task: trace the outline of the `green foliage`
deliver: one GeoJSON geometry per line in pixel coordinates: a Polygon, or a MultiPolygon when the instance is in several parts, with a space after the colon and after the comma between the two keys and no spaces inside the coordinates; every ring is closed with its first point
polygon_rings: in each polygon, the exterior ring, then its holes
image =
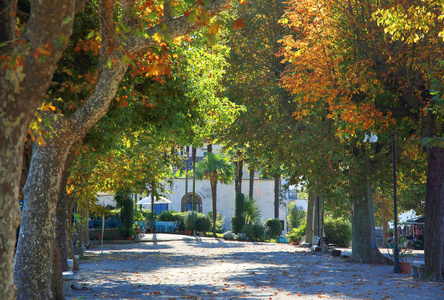
{"type": "Polygon", "coordinates": [[[303,207],[297,207],[295,203],[294,202],[290,202],[287,206],[287,212],[288,210],[287,217],[287,226],[291,231],[291,229],[300,227],[305,221],[306,217],[306,212],[301,208],[303,207]]]}
{"type": "Polygon", "coordinates": [[[279,220],[277,219],[268,219],[265,223],[264,225],[265,229],[265,233],[268,239],[275,238],[279,237],[282,232],[283,229],[281,224],[279,220]]]}
{"type": "Polygon", "coordinates": [[[132,228],[134,221],[134,216],[133,201],[129,190],[118,190],[115,195],[114,198],[117,204],[117,208],[121,208],[120,215],[120,219],[122,222],[122,227],[126,229],[131,228],[132,228]]]}
{"type": "Polygon", "coordinates": [[[134,228],[130,227],[131,228],[123,227],[119,227],[119,229],[118,229],[121,236],[125,238],[128,237],[134,237],[136,234],[136,230],[134,228]]]}
{"type": "Polygon", "coordinates": [[[329,242],[333,243],[341,247],[348,247],[350,243],[352,238],[352,234],[350,222],[348,220],[341,218],[336,219],[326,218],[324,225],[324,231],[327,238],[328,236],[329,242]]]}
{"type": "Polygon", "coordinates": [[[304,224],[297,228],[292,228],[290,232],[286,234],[287,239],[291,242],[299,242],[306,233],[306,224],[304,224]]]}
{"type": "Polygon", "coordinates": [[[144,210],[147,212],[144,212],[140,210],[136,210],[135,212],[134,210],[134,220],[137,221],[144,221],[146,220],[146,216],[150,213],[149,212],[148,210],[144,210]]]}
{"type": "Polygon", "coordinates": [[[146,214],[146,219],[148,222],[157,220],[158,219],[158,215],[154,212],[150,212],[146,214]]]}
{"type": "Polygon", "coordinates": [[[246,224],[243,229],[243,233],[245,233],[248,239],[252,241],[264,241],[265,239],[265,227],[261,224],[254,224],[252,225],[246,224]]]}
{"type": "Polygon", "coordinates": [[[231,220],[232,226],[232,231],[235,233],[240,233],[242,229],[245,224],[244,206],[245,200],[245,195],[241,193],[236,194],[235,203],[235,213],[231,220]]]}
{"type": "Polygon", "coordinates": [[[185,214],[184,212],[167,211],[163,211],[159,216],[159,221],[173,221],[171,222],[177,221],[184,222],[185,214]]]}
{"type": "Polygon", "coordinates": [[[244,206],[245,224],[251,225],[255,223],[259,223],[261,214],[260,210],[256,204],[255,200],[252,198],[247,197],[244,206]]]}
{"type": "Polygon", "coordinates": [[[196,231],[201,232],[207,232],[211,230],[212,223],[211,218],[203,214],[199,213],[197,213],[196,226],[196,231]]]}
{"type": "MultiPolygon", "coordinates": [[[[219,233],[223,233],[223,227],[224,219],[220,213],[217,214],[216,223],[216,232],[219,233]]],[[[207,213],[207,215],[212,221],[212,211],[211,211],[207,213]]],[[[213,224],[211,222],[211,226],[210,231],[212,231],[213,224]]]]}
{"type": "Polygon", "coordinates": [[[197,214],[199,214],[195,211],[188,211],[185,215],[184,221],[186,230],[193,230],[191,231],[197,230],[197,214]]]}

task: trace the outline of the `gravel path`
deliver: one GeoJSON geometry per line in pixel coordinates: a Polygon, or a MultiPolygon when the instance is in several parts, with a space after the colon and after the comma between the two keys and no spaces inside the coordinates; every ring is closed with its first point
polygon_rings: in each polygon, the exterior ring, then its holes
{"type": "Polygon", "coordinates": [[[87,251],[87,257],[80,262],[80,270],[76,275],[76,281],[84,290],[73,291],[67,299],[233,299],[241,298],[250,299],[317,299],[321,298],[338,299],[444,299],[444,284],[419,281],[403,274],[394,274],[392,266],[374,266],[347,262],[339,258],[333,258],[327,253],[316,255],[306,253],[307,250],[284,244],[232,242],[213,238],[194,238],[185,240],[178,238],[170,241],[104,245],[102,253],[99,246],[87,251]]]}

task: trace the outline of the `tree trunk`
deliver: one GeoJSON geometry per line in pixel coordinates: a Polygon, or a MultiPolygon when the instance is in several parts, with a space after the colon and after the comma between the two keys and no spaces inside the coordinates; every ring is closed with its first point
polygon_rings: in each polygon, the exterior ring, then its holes
{"type": "Polygon", "coordinates": [[[48,140],[46,146],[34,145],[31,167],[27,182],[24,189],[24,204],[20,236],[15,259],[14,278],[19,292],[18,299],[51,299],[50,282],[52,275],[51,265],[53,261],[53,253],[55,245],[54,225],[56,218],[57,201],[63,169],[68,151],[71,144],[66,136],[61,133],[57,137],[48,140]]]}
{"type": "Polygon", "coordinates": [[[312,244],[313,243],[314,231],[314,203],[316,198],[312,192],[309,192],[308,199],[308,205],[306,223],[306,235],[305,242],[308,243],[312,244]]]}
{"type": "Polygon", "coordinates": [[[254,179],[255,169],[252,165],[249,170],[250,174],[248,175],[250,176],[249,181],[249,198],[252,199],[253,199],[254,187],[254,179]]]}
{"type": "Polygon", "coordinates": [[[275,219],[279,219],[279,215],[280,199],[280,183],[281,175],[280,173],[274,175],[274,215],[275,219]]]}
{"type": "Polygon", "coordinates": [[[424,233],[424,243],[425,265],[426,278],[433,281],[442,281],[444,274],[443,258],[444,252],[444,223],[443,225],[444,215],[444,148],[433,147],[427,150],[428,156],[427,183],[426,188],[425,220],[424,233]]]}
{"type": "Polygon", "coordinates": [[[62,174],[62,179],[58,194],[56,222],[55,232],[56,234],[55,238],[56,248],[58,256],[58,260],[62,271],[68,271],[68,265],[67,261],[68,257],[68,244],[71,249],[72,247],[72,241],[69,245],[68,241],[69,233],[71,227],[67,227],[70,222],[68,220],[72,219],[72,203],[73,201],[69,195],[68,195],[66,190],[70,173],[70,169],[76,157],[75,152],[71,151],[68,156],[65,162],[62,174]],[[71,210],[67,209],[71,207],[71,210]]]}
{"type": "Polygon", "coordinates": [[[235,188],[235,195],[242,193],[242,186],[243,168],[243,159],[241,158],[242,154],[242,152],[241,151],[237,151],[236,156],[237,156],[236,169],[235,188]]]}
{"type": "Polygon", "coordinates": [[[77,238],[78,242],[76,244],[77,254],[80,256],[84,255],[83,254],[82,245],[84,245],[87,249],[91,243],[89,239],[89,226],[88,222],[89,218],[88,208],[78,204],[77,206],[78,208],[78,213],[80,217],[77,221],[76,228],[77,238]]]}
{"type": "Polygon", "coordinates": [[[197,149],[193,145],[192,150],[192,159],[193,175],[192,192],[192,210],[196,210],[195,189],[196,177],[195,179],[196,172],[195,168],[196,164],[196,155],[197,149]]]}
{"type": "Polygon", "coordinates": [[[62,268],[60,262],[58,258],[58,251],[55,245],[54,248],[53,252],[52,271],[53,269],[51,281],[51,286],[50,291],[51,289],[52,298],[50,299],[59,300],[65,300],[65,295],[63,289],[63,277],[56,274],[61,273],[62,273],[62,268]]]}
{"type": "Polygon", "coordinates": [[[368,177],[368,171],[356,164],[356,168],[352,172],[353,177],[350,182],[351,186],[351,194],[353,206],[352,223],[352,259],[363,263],[378,264],[391,264],[391,260],[386,257],[379,251],[376,239],[373,203],[372,190],[372,186],[369,178],[368,177]]]}
{"type": "Polygon", "coordinates": [[[212,194],[212,209],[213,227],[213,236],[216,237],[216,230],[217,210],[217,175],[211,174],[213,175],[210,175],[211,190],[212,194]]]}

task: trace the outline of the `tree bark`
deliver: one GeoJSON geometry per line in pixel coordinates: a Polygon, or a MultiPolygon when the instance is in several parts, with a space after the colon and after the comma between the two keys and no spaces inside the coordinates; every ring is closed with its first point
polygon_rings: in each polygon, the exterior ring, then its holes
{"type": "Polygon", "coordinates": [[[250,175],[249,182],[249,198],[252,199],[253,199],[254,189],[254,179],[255,169],[252,165],[249,170],[249,177],[250,175]]]}
{"type": "Polygon", "coordinates": [[[18,299],[51,299],[50,282],[52,275],[53,252],[55,245],[54,225],[55,223],[58,194],[63,168],[71,141],[64,135],[60,133],[58,137],[48,141],[46,146],[34,145],[31,167],[27,182],[24,189],[24,205],[20,235],[15,259],[14,278],[19,292],[18,299]]]}
{"type": "Polygon", "coordinates": [[[280,173],[274,175],[274,215],[275,219],[279,219],[279,215],[280,199],[280,183],[281,175],[280,173]]]}
{"type": "Polygon", "coordinates": [[[426,278],[433,281],[442,281],[444,274],[444,262],[443,258],[444,252],[444,206],[444,148],[433,147],[427,150],[428,156],[427,183],[426,188],[425,220],[424,233],[424,243],[425,265],[426,278]]]}
{"type": "Polygon", "coordinates": [[[243,159],[241,158],[242,154],[242,152],[241,151],[237,151],[236,156],[237,156],[236,169],[235,189],[235,195],[242,193],[242,186],[243,168],[243,159]]]}
{"type": "Polygon", "coordinates": [[[316,198],[314,194],[315,193],[309,192],[308,199],[307,217],[306,220],[306,235],[305,242],[310,244],[313,243],[314,229],[314,203],[316,198]]]}
{"type": "Polygon", "coordinates": [[[352,259],[361,263],[380,264],[390,264],[392,263],[390,259],[386,257],[379,251],[376,238],[372,191],[372,186],[368,175],[368,170],[357,164],[356,163],[352,173],[352,177],[350,182],[351,186],[351,194],[353,206],[352,223],[352,259]]]}
{"type": "Polygon", "coordinates": [[[0,115],[2,119],[0,123],[0,255],[0,299],[15,299],[17,291],[14,285],[13,272],[14,251],[16,238],[16,229],[19,225],[20,211],[18,203],[23,151],[26,135],[35,112],[39,106],[50,83],[54,69],[67,45],[71,33],[75,9],[81,9],[82,3],[71,0],[61,1],[33,1],[27,25],[21,36],[16,41],[15,28],[17,4],[16,0],[1,1],[0,22],[2,28],[0,35],[0,53],[7,58],[20,58],[14,67],[7,67],[6,59],[2,59],[0,71],[0,93],[2,97],[2,104],[0,108],[0,115]],[[37,48],[48,49],[50,46],[50,54],[44,60],[38,59],[35,55],[37,48]]]}

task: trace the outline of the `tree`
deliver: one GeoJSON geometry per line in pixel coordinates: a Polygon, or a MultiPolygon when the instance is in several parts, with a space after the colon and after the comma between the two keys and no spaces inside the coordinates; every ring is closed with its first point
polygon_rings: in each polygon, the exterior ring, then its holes
{"type": "Polygon", "coordinates": [[[209,179],[211,187],[212,197],[213,228],[213,236],[216,236],[217,205],[217,183],[218,181],[223,184],[227,184],[231,182],[234,176],[234,172],[233,165],[229,162],[228,158],[224,157],[221,155],[208,152],[206,158],[200,161],[196,167],[196,178],[200,180],[205,179],[203,178],[209,179]]]}
{"type": "MultiPolygon", "coordinates": [[[[230,1],[220,0],[208,1],[208,5],[191,5],[186,15],[173,17],[173,13],[178,14],[185,9],[181,6],[172,8],[170,0],[165,2],[165,7],[153,5],[150,9],[159,13],[154,19],[147,19],[143,16],[146,11],[131,1],[121,1],[121,21],[115,27],[113,6],[114,2],[103,0],[98,3],[101,42],[99,64],[94,89],[83,105],[71,115],[67,116],[45,112],[41,114],[51,122],[41,128],[47,132],[57,132],[54,136],[45,140],[46,146],[35,145],[31,167],[24,193],[25,202],[22,221],[22,229],[17,248],[14,273],[14,278],[19,290],[19,299],[49,298],[50,261],[52,261],[54,240],[53,232],[56,194],[60,187],[60,177],[67,154],[72,144],[85,134],[106,112],[129,65],[132,57],[153,47],[158,47],[162,40],[179,37],[194,31],[208,23],[210,17],[225,9],[230,1]]],[[[10,95],[12,103],[8,108],[8,114],[17,118],[17,114],[24,120],[31,120],[34,110],[28,112],[28,108],[37,106],[48,86],[52,72],[63,48],[58,55],[48,57],[48,62],[53,63],[49,66],[36,64],[31,70],[32,76],[25,76],[23,83],[19,80],[11,85],[11,78],[23,78],[22,73],[15,69],[11,72],[20,76],[11,77],[1,85],[5,95],[10,95]],[[26,105],[16,100],[14,90],[26,90],[26,94],[19,95],[34,100],[37,94],[40,98],[30,105],[26,105]],[[26,88],[24,84],[31,78],[30,86],[38,87],[38,90],[26,88]],[[18,103],[20,108],[13,110],[18,103]],[[39,83],[40,78],[46,79],[39,83]]],[[[27,26],[35,26],[51,33],[52,40],[38,39],[40,44],[30,52],[45,53],[45,47],[55,47],[59,42],[61,30],[70,31],[65,36],[69,37],[73,18],[74,4],[64,6],[57,2],[46,3],[33,5],[30,21],[27,26]],[[57,19],[48,18],[47,10],[56,14],[57,19]],[[63,24],[54,26],[41,26],[50,21],[53,24],[63,24]],[[47,28],[53,28],[55,33],[47,28]]],[[[14,123],[21,126],[9,126],[1,132],[13,133],[14,141],[4,136],[5,144],[9,146],[2,153],[23,153],[19,148],[23,146],[24,136],[28,126],[28,121],[14,123]]],[[[12,282],[10,276],[5,275],[8,294],[6,298],[11,298],[12,282]]],[[[13,202],[18,193],[8,194],[9,203],[13,202]]],[[[5,228],[13,228],[13,218],[5,228]]],[[[14,175],[13,166],[9,166],[6,170],[11,170],[10,175],[14,175]]],[[[42,37],[48,37],[46,33],[40,33],[42,37]]],[[[30,61],[36,61],[30,54],[30,61]]],[[[35,32],[34,37],[39,36],[39,32],[35,32]]],[[[5,78],[5,70],[0,78],[5,78]]],[[[12,257],[12,247],[8,258],[12,257]]],[[[20,163],[15,164],[19,170],[20,163]]]]}

